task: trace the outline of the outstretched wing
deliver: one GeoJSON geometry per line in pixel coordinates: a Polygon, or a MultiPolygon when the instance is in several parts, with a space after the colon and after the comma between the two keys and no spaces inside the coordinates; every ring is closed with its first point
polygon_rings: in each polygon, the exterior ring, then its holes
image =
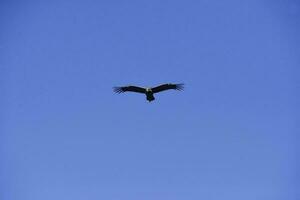
{"type": "Polygon", "coordinates": [[[122,87],[116,87],[112,88],[114,89],[114,92],[118,93],[129,92],[127,91],[131,92],[144,93],[146,92],[146,89],[141,87],[133,86],[126,86],[122,87]]]}
{"type": "Polygon", "coordinates": [[[172,89],[178,90],[180,91],[184,89],[184,84],[180,83],[182,84],[163,84],[156,87],[152,88],[152,92],[155,93],[156,93],[167,90],[172,89]]]}

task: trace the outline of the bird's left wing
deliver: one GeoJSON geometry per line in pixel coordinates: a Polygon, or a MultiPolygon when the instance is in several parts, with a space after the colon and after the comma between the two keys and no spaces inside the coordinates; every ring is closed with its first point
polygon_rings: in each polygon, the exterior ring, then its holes
{"type": "Polygon", "coordinates": [[[152,92],[155,93],[156,93],[167,90],[172,89],[178,90],[180,91],[184,89],[184,84],[180,83],[182,84],[163,84],[156,87],[152,88],[152,92]]]}
{"type": "Polygon", "coordinates": [[[141,87],[133,86],[126,86],[122,87],[116,87],[112,88],[114,89],[114,92],[119,93],[128,92],[126,91],[141,93],[145,93],[146,91],[146,89],[141,87]]]}

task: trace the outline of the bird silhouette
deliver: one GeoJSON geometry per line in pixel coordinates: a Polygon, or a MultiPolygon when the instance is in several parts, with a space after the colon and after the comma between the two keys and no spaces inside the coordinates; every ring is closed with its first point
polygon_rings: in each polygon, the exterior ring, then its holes
{"type": "Polygon", "coordinates": [[[181,91],[184,89],[184,84],[182,83],[178,84],[174,84],[168,83],[170,84],[164,84],[154,87],[147,88],[135,86],[129,85],[131,86],[115,87],[113,88],[116,93],[132,92],[141,93],[146,95],[146,99],[150,102],[154,100],[155,100],[154,94],[160,92],[172,89],[176,90],[181,91]]]}

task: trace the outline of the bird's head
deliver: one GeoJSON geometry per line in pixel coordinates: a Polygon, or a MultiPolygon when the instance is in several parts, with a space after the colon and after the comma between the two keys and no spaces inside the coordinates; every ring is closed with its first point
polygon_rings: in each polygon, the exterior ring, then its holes
{"type": "Polygon", "coordinates": [[[148,93],[153,91],[152,90],[151,88],[146,88],[146,92],[148,93]]]}

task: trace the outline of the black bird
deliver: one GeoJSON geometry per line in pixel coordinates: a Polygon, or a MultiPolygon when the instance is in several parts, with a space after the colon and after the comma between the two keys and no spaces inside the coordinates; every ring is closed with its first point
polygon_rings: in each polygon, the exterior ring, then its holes
{"type": "Polygon", "coordinates": [[[184,84],[180,83],[182,84],[163,84],[156,87],[150,88],[146,88],[134,86],[115,87],[113,88],[116,93],[132,92],[142,93],[146,95],[147,100],[150,102],[154,100],[155,100],[154,95],[152,94],[156,93],[171,89],[177,90],[180,91],[184,89],[184,84]]]}

